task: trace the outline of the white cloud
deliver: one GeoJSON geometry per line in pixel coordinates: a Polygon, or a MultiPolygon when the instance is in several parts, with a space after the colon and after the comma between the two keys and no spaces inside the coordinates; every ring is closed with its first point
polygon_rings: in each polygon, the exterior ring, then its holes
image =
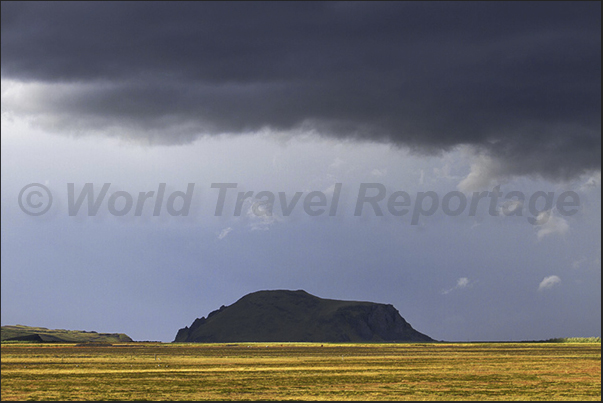
{"type": "Polygon", "coordinates": [[[472,285],[473,283],[466,277],[462,277],[458,279],[457,280],[456,285],[453,287],[447,290],[442,291],[443,296],[444,295],[448,294],[453,291],[460,289],[466,288],[472,285]]]}
{"type": "Polygon", "coordinates": [[[546,236],[557,234],[562,235],[568,231],[569,227],[568,221],[561,217],[554,216],[552,210],[541,212],[536,218],[537,222],[544,222],[539,227],[537,234],[538,239],[541,239],[546,236]]]}
{"type": "Polygon", "coordinates": [[[591,176],[580,186],[579,190],[583,192],[585,192],[593,188],[600,187],[601,183],[601,173],[600,171],[595,173],[595,174],[591,176]]]}
{"type": "Polygon", "coordinates": [[[260,201],[247,199],[245,203],[249,205],[246,215],[248,220],[251,231],[265,231],[269,230],[271,225],[278,221],[283,221],[281,217],[277,216],[273,210],[273,205],[271,204],[260,201]]]}
{"type": "Polygon", "coordinates": [[[501,214],[509,216],[510,215],[521,214],[521,212],[520,212],[523,208],[524,202],[521,200],[507,200],[503,202],[502,206],[500,206],[498,210],[500,215],[501,214]]]}
{"type": "Polygon", "coordinates": [[[466,192],[475,191],[487,188],[489,188],[493,181],[500,178],[499,172],[501,171],[501,167],[499,163],[486,156],[477,156],[475,163],[471,164],[470,172],[456,187],[461,191],[466,192]]]}
{"type": "Polygon", "coordinates": [[[561,280],[558,276],[554,275],[550,275],[552,276],[545,277],[541,282],[539,285],[538,290],[540,291],[553,288],[561,283],[561,280]]]}
{"type": "Polygon", "coordinates": [[[227,236],[233,229],[230,227],[223,229],[218,236],[218,239],[221,240],[227,236]]]}

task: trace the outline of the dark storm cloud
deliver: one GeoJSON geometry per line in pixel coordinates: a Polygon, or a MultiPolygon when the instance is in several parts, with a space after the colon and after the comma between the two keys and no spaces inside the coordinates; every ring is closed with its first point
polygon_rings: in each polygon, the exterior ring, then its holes
{"type": "Polygon", "coordinates": [[[550,178],[567,178],[601,166],[601,7],[599,2],[531,3],[260,3],[26,3],[2,2],[2,78],[41,84],[28,99],[5,97],[3,109],[36,117],[41,124],[63,130],[82,130],[112,127],[132,135],[152,137],[154,142],[175,143],[189,141],[202,134],[250,132],[266,127],[279,130],[311,128],[325,135],[389,142],[431,152],[465,143],[501,162],[500,174],[541,174],[550,178]]]}

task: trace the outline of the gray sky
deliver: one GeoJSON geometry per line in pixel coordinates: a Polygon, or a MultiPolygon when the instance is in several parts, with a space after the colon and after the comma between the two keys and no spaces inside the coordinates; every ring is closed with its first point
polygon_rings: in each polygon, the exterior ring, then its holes
{"type": "Polygon", "coordinates": [[[292,3],[287,4],[147,3],[22,4],[2,2],[2,323],[89,330],[125,332],[135,339],[172,341],[178,329],[249,292],[265,289],[303,289],[319,297],[392,303],[416,329],[440,340],[516,340],[601,335],[601,153],[601,3],[292,3]],[[435,192],[442,205],[446,194],[471,200],[473,192],[492,191],[497,185],[503,194],[490,213],[488,197],[472,215],[469,206],[454,217],[441,206],[430,215],[414,215],[419,192],[435,192]],[[39,217],[25,214],[18,203],[22,188],[31,183],[46,185],[54,197],[49,211],[39,217]],[[155,217],[152,206],[161,183],[166,183],[166,198],[194,183],[188,216],[171,216],[165,204],[155,217]],[[87,216],[86,202],[77,215],[70,216],[68,187],[72,182],[77,197],[90,182],[97,196],[106,182],[108,191],[95,216],[87,216]],[[310,216],[303,208],[309,192],[323,192],[330,204],[339,182],[341,190],[335,215],[310,216]],[[354,214],[362,183],[380,183],[385,191],[380,217],[366,203],[361,215],[354,214]],[[125,209],[123,191],[131,195],[135,206],[140,192],[154,192],[138,216],[133,211],[117,217],[110,208],[125,209]],[[397,216],[388,207],[388,197],[403,190],[410,196],[409,214],[397,216]],[[271,216],[257,215],[253,197],[263,190],[275,195],[271,216]],[[556,200],[569,190],[579,199],[574,214],[566,215],[556,200]],[[214,217],[220,183],[236,183],[238,188],[227,190],[223,215],[214,217]],[[540,191],[553,193],[555,202],[547,206],[544,198],[530,207],[530,197],[540,191]],[[279,191],[289,204],[297,192],[303,193],[289,216],[281,207],[279,191]],[[240,204],[241,215],[235,215],[237,192],[253,192],[252,198],[240,204]],[[507,194],[519,191],[527,197],[523,203],[507,194]]]}

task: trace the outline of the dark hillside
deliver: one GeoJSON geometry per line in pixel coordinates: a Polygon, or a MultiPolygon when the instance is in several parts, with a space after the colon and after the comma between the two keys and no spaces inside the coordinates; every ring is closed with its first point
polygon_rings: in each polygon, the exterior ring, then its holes
{"type": "Polygon", "coordinates": [[[218,310],[209,314],[207,318],[196,319],[191,326],[179,329],[174,342],[348,342],[430,342],[434,340],[415,330],[402,318],[397,310],[391,305],[368,302],[344,301],[319,298],[303,291],[274,290],[276,291],[260,291],[246,295],[230,306],[223,306],[218,310]]]}

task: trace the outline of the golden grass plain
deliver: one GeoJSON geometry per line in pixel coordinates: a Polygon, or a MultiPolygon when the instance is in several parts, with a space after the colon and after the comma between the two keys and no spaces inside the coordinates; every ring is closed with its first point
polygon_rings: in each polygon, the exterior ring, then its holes
{"type": "Polygon", "coordinates": [[[115,344],[111,346],[15,343],[1,345],[1,380],[2,400],[601,400],[601,343],[441,343],[405,344],[260,343],[200,344],[134,343],[115,344]]]}

